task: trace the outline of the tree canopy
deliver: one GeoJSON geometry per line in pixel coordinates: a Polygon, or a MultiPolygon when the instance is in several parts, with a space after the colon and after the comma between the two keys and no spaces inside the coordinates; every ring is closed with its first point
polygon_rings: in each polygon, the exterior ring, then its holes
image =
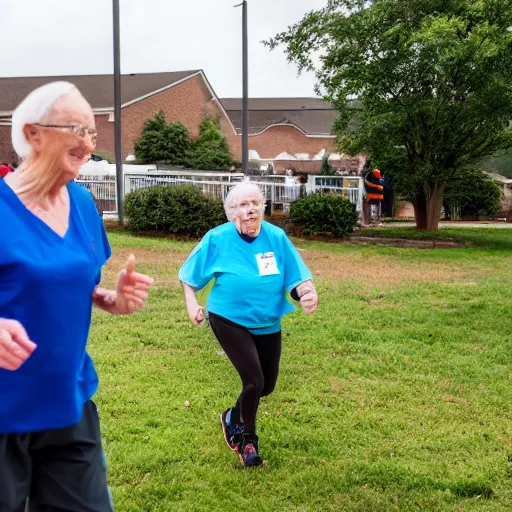
{"type": "Polygon", "coordinates": [[[199,134],[196,140],[191,139],[187,127],[180,122],[166,123],[164,112],[160,111],[152,118],[146,120],[141,136],[135,143],[135,153],[138,161],[142,163],[155,163],[159,162],[199,170],[229,170],[233,162],[228,143],[222,132],[219,120],[213,116],[204,115],[199,128],[199,134]]]}
{"type": "Polygon", "coordinates": [[[334,105],[340,115],[334,126],[339,150],[350,154],[369,153],[374,161],[400,161],[395,174],[409,192],[415,207],[417,226],[424,229],[437,229],[443,193],[448,184],[469,172],[484,157],[512,145],[512,90],[512,0],[327,0],[326,8],[308,13],[300,22],[265,43],[272,49],[283,45],[290,61],[296,63],[300,70],[314,70],[318,80],[317,91],[334,105]]]}
{"type": "Polygon", "coordinates": [[[199,129],[199,136],[193,143],[187,159],[188,166],[193,169],[200,170],[229,170],[233,164],[233,160],[226,137],[223,135],[220,124],[219,119],[211,116],[205,115],[202,120],[199,129]]]}
{"type": "Polygon", "coordinates": [[[152,118],[146,120],[143,129],[141,136],[135,143],[135,154],[138,161],[142,163],[146,163],[165,162],[171,164],[180,166],[186,164],[186,156],[190,149],[191,143],[188,130],[183,124],[179,122],[168,124],[165,119],[164,112],[161,111],[152,118]]]}

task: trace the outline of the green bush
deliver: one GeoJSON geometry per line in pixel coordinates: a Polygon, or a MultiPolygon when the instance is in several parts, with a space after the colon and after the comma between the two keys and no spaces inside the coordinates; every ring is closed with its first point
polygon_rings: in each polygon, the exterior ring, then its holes
{"type": "Polygon", "coordinates": [[[125,202],[125,213],[129,221],[128,228],[133,231],[144,232],[161,232],[188,236],[201,237],[208,231],[226,221],[223,205],[221,200],[204,195],[199,189],[193,186],[185,185],[181,186],[158,186],[137,190],[127,194],[125,202]]]}
{"type": "Polygon", "coordinates": [[[498,215],[501,207],[501,203],[503,195],[502,185],[489,178],[485,173],[478,169],[474,169],[468,171],[464,176],[449,183],[446,188],[444,193],[443,202],[446,213],[450,212],[454,208],[458,208],[462,217],[479,218],[494,217],[498,215]]]}
{"type": "Polygon", "coordinates": [[[196,170],[219,170],[217,171],[229,170],[233,164],[233,160],[227,140],[222,131],[219,119],[211,116],[205,115],[202,120],[199,127],[199,135],[197,139],[192,142],[186,161],[188,168],[196,170]]]}
{"type": "Polygon", "coordinates": [[[292,202],[290,208],[290,217],[294,225],[301,228],[303,234],[307,235],[317,233],[331,233],[333,236],[338,237],[351,233],[358,222],[358,214],[354,205],[347,199],[341,196],[329,194],[312,194],[314,195],[305,196],[296,201],[292,202]]]}
{"type": "Polygon", "coordinates": [[[165,162],[174,165],[181,165],[185,164],[186,156],[191,146],[188,129],[180,122],[168,124],[165,119],[164,112],[160,111],[154,117],[145,121],[142,133],[139,139],[135,141],[134,147],[137,162],[145,164],[160,162],[165,162]]]}
{"type": "Polygon", "coordinates": [[[168,124],[163,111],[159,111],[153,118],[146,119],[141,135],[134,145],[137,162],[142,164],[161,163],[197,170],[229,170],[233,164],[233,160],[227,140],[222,131],[219,119],[215,117],[204,115],[199,127],[199,135],[195,140],[191,140],[187,127],[179,122],[168,124]]]}
{"type": "Polygon", "coordinates": [[[329,153],[326,152],[322,160],[322,164],[319,173],[319,175],[326,176],[332,176],[337,175],[337,173],[335,169],[330,165],[329,160],[329,153]]]}

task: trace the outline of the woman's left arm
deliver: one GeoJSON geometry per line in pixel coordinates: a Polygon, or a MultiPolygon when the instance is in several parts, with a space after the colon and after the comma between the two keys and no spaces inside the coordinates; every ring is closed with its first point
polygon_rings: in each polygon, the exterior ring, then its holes
{"type": "Polygon", "coordinates": [[[283,242],[285,274],[285,286],[290,292],[293,299],[299,301],[304,312],[308,314],[315,312],[318,307],[318,296],[313,283],[311,273],[303,261],[299,253],[285,234],[284,234],[283,242]]]}
{"type": "Polygon", "coordinates": [[[124,269],[119,273],[116,288],[115,290],[96,287],[92,297],[94,305],[114,315],[127,315],[135,312],[144,306],[148,296],[148,290],[154,280],[148,276],[135,272],[135,256],[131,255],[124,269]]]}

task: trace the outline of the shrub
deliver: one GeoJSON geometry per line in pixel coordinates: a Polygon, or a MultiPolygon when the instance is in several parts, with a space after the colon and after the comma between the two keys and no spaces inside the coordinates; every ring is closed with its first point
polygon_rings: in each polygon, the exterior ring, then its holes
{"type": "Polygon", "coordinates": [[[179,122],[168,124],[162,110],[151,119],[145,121],[143,130],[141,135],[134,145],[137,162],[146,164],[160,162],[165,162],[175,165],[184,165],[186,155],[190,149],[191,143],[188,130],[183,124],[179,122]]]}
{"type": "Polygon", "coordinates": [[[322,164],[319,173],[319,175],[326,176],[332,176],[337,175],[337,173],[335,169],[330,165],[329,160],[329,153],[325,153],[325,154],[322,160],[322,164]]]}
{"type": "Polygon", "coordinates": [[[205,115],[200,124],[198,138],[193,142],[187,158],[187,166],[192,169],[197,170],[229,170],[233,164],[233,160],[226,137],[223,135],[219,119],[205,115]]]}
{"type": "Polygon", "coordinates": [[[494,217],[498,215],[501,207],[501,202],[503,195],[502,186],[488,177],[485,173],[478,169],[474,169],[467,172],[464,176],[449,183],[445,190],[443,201],[445,212],[449,213],[453,207],[458,208],[462,217],[481,218],[490,217],[494,217]]]}
{"type": "Polygon", "coordinates": [[[201,237],[208,231],[226,221],[223,205],[221,200],[204,195],[196,186],[161,186],[151,187],[134,191],[128,194],[125,201],[125,213],[129,221],[128,228],[133,231],[144,232],[151,232],[155,231],[188,236],[201,237]]]}
{"type": "Polygon", "coordinates": [[[296,227],[300,227],[305,235],[316,233],[331,233],[333,236],[338,237],[351,233],[358,222],[358,214],[354,205],[345,197],[328,194],[323,195],[319,194],[312,194],[314,195],[305,196],[296,201],[292,202],[290,208],[290,217],[296,227]]]}

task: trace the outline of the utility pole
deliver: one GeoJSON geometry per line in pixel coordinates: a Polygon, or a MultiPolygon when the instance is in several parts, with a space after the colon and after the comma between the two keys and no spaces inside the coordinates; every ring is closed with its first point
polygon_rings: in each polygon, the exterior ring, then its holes
{"type": "Polygon", "coordinates": [[[123,166],[122,145],[122,130],[121,107],[121,77],[120,54],[120,27],[119,4],[119,0],[113,0],[113,18],[114,78],[114,114],[115,146],[116,178],[116,191],[118,216],[119,224],[123,226],[124,220],[124,206],[123,202],[124,198],[123,190],[124,186],[123,166]]]}
{"type": "Polygon", "coordinates": [[[249,132],[248,105],[248,27],[247,4],[247,0],[245,0],[240,4],[239,4],[234,7],[242,7],[242,44],[243,66],[243,89],[242,112],[242,169],[244,174],[248,174],[249,152],[248,136],[249,132]]]}

